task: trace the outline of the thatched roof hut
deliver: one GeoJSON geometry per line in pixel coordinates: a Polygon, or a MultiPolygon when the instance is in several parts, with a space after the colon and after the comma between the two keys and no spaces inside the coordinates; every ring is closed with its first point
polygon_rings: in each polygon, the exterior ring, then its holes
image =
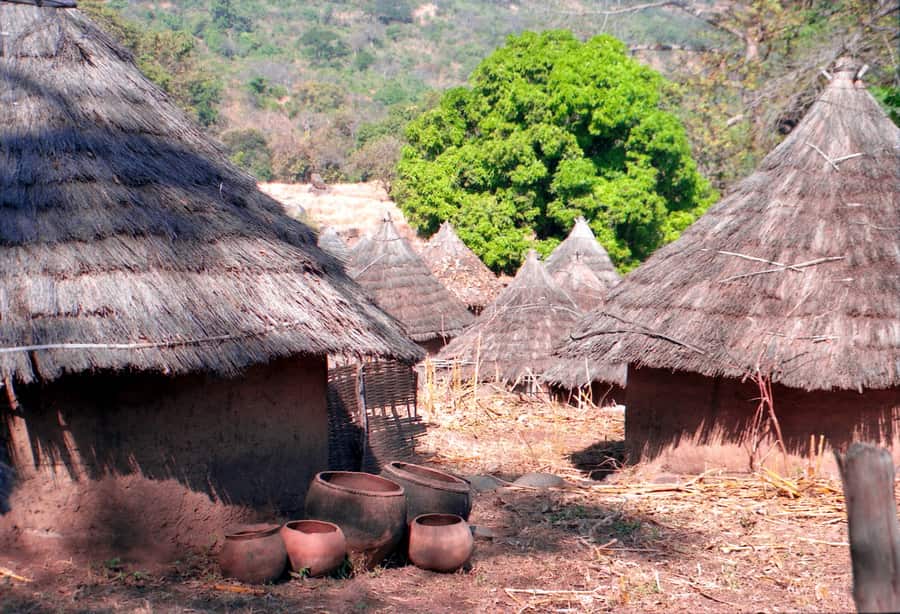
{"type": "Polygon", "coordinates": [[[556,271],[552,276],[554,280],[573,300],[582,312],[586,312],[600,306],[608,291],[608,286],[598,278],[594,272],[583,259],[580,253],[576,253],[564,266],[556,271]]]}
{"type": "Polygon", "coordinates": [[[900,255],[897,238],[900,221],[900,133],[861,83],[854,80],[854,66],[845,64],[836,71],[834,79],[795,130],[761,162],[760,167],[688,229],[677,241],[662,248],[611,292],[603,309],[584,318],[573,332],[566,353],[574,357],[611,357],[641,365],[741,377],[758,366],[776,382],[806,390],[885,388],[900,385],[900,255]]]}
{"type": "Polygon", "coordinates": [[[554,346],[573,325],[581,313],[570,297],[558,287],[532,250],[513,280],[483,312],[471,327],[447,345],[439,354],[439,358],[474,364],[477,360],[480,377],[487,379],[498,377],[509,384],[517,384],[525,376],[539,377],[555,360],[551,355],[554,346]]]}
{"type": "MultiPolygon", "coordinates": [[[[761,162],[758,168],[674,242],[662,248],[611,291],[604,306],[582,318],[562,352],[569,358],[629,362],[628,401],[634,444],[641,435],[639,415],[646,415],[646,426],[660,432],[659,391],[668,386],[669,394],[697,400],[705,381],[721,383],[712,399],[744,398],[739,379],[756,372],[776,383],[775,398],[793,399],[782,407],[782,429],[789,438],[787,421],[803,414],[810,420],[793,426],[800,443],[811,433],[825,432],[833,441],[880,432],[876,424],[859,425],[853,421],[900,405],[900,132],[856,77],[858,65],[842,59],[823,93],[792,133],[761,162]],[[856,396],[850,411],[840,390],[853,391],[856,396]],[[674,391],[681,386],[692,386],[695,392],[674,391]]],[[[669,403],[664,415],[704,416],[702,402],[682,411],[669,403]]],[[[750,391],[744,401],[755,409],[758,391],[750,391]]],[[[710,416],[725,415],[726,409],[710,407],[710,416]]],[[[675,442],[696,425],[692,425],[670,439],[675,442]]],[[[738,426],[728,425],[726,432],[740,433],[738,426]]],[[[731,414],[746,419],[744,408],[731,414]]]]}
{"type": "Polygon", "coordinates": [[[246,520],[251,511],[275,504],[285,515],[299,513],[309,478],[327,467],[326,358],[328,354],[393,357],[413,362],[423,354],[317,244],[312,229],[286,216],[278,203],[256,190],[256,181],[230,164],[222,151],[137,69],[128,53],[76,9],[59,9],[49,0],[36,6],[0,0],[0,397],[0,441],[10,450],[19,481],[0,518],[0,548],[53,526],[63,535],[51,547],[77,547],[103,540],[146,553],[184,542],[205,546],[228,521],[246,520]]]}
{"type": "MultiPolygon", "coordinates": [[[[545,382],[558,388],[573,390],[589,386],[594,382],[601,382],[618,387],[616,397],[623,398],[621,391],[625,386],[626,374],[626,365],[586,359],[568,359],[558,358],[544,374],[543,378],[545,382]]],[[[593,270],[585,263],[580,253],[576,252],[566,265],[553,274],[554,281],[572,298],[582,313],[587,312],[601,306],[610,288],[597,277],[593,270]]],[[[566,339],[569,331],[565,331],[558,341],[566,339]]]]}
{"type": "Polygon", "coordinates": [[[414,251],[409,242],[398,234],[390,218],[386,218],[376,233],[361,247],[355,250],[349,270],[351,275],[375,300],[382,308],[400,321],[411,338],[420,343],[444,341],[457,335],[472,322],[473,317],[462,303],[445,288],[432,273],[420,256],[414,251]]]}
{"type": "Polygon", "coordinates": [[[350,249],[338,233],[334,227],[329,226],[319,234],[317,243],[320,248],[331,255],[342,264],[347,265],[350,260],[350,249]]]}
{"type": "Polygon", "coordinates": [[[472,251],[461,241],[450,222],[444,222],[437,233],[431,237],[422,250],[422,258],[429,266],[432,272],[444,285],[449,290],[473,312],[478,313],[496,297],[500,290],[500,285],[496,277],[472,251]]]}
{"type": "Polygon", "coordinates": [[[250,365],[294,354],[391,355],[414,361],[418,350],[342,271],[326,267],[310,228],[283,215],[280,205],[256,189],[254,179],[232,166],[217,146],[138,71],[125,51],[76,10],[49,9],[0,2],[4,33],[0,62],[3,102],[0,106],[0,189],[0,298],[4,324],[0,330],[0,371],[21,382],[56,379],[60,374],[102,369],[172,372],[205,371],[230,375],[250,365]]]}
{"type": "Polygon", "coordinates": [[[546,260],[545,267],[550,274],[554,275],[568,266],[569,262],[578,255],[587,267],[590,268],[607,289],[611,288],[617,284],[621,279],[606,251],[596,238],[584,217],[578,216],[567,238],[555,248],[546,260]]]}

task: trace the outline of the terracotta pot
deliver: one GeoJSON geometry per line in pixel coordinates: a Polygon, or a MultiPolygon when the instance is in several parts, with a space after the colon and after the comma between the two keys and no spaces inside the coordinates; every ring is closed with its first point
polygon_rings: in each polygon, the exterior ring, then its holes
{"type": "Polygon", "coordinates": [[[418,567],[428,570],[443,572],[450,572],[459,569],[470,559],[474,546],[474,540],[468,523],[460,516],[448,514],[424,514],[415,518],[410,525],[409,546],[409,558],[418,567]]]}
{"type": "Polygon", "coordinates": [[[382,561],[402,540],[406,527],[406,501],[403,488],[398,484],[386,478],[367,473],[335,471],[318,473],[309,488],[306,499],[306,514],[308,518],[327,521],[339,525],[345,535],[348,551],[363,553],[366,566],[370,568],[382,561]]]}
{"type": "Polygon", "coordinates": [[[454,475],[435,469],[419,465],[397,461],[393,461],[383,469],[382,475],[400,484],[406,493],[407,503],[407,520],[409,521],[422,514],[432,513],[455,514],[468,521],[471,508],[471,489],[468,482],[454,475]]]}
{"type": "Polygon", "coordinates": [[[306,568],[309,575],[315,577],[329,574],[340,567],[345,558],[347,550],[346,540],[341,529],[333,523],[315,520],[297,520],[285,524],[280,531],[293,571],[300,572],[306,568]]]}
{"type": "Polygon", "coordinates": [[[248,527],[226,532],[224,545],[219,555],[219,561],[223,576],[232,577],[247,583],[262,583],[273,582],[284,573],[287,561],[287,555],[284,543],[279,533],[280,525],[252,525],[248,527]]]}

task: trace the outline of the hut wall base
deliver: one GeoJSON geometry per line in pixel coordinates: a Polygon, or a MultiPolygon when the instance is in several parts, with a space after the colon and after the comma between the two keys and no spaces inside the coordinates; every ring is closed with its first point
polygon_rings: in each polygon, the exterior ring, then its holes
{"type": "MultiPolygon", "coordinates": [[[[679,473],[698,473],[708,469],[747,471],[750,466],[750,423],[757,406],[758,391],[754,383],[725,378],[709,378],[697,374],[629,366],[625,436],[629,462],[641,463],[650,468],[679,473]]],[[[784,468],[783,455],[777,450],[767,451],[776,443],[769,438],[761,443],[759,457],[768,468],[790,473],[805,469],[809,464],[811,435],[826,437],[826,454],[822,457],[821,472],[827,475],[838,476],[831,449],[844,450],[853,441],[868,441],[890,448],[896,464],[900,462],[900,388],[863,391],[806,391],[775,385],[773,391],[775,407],[788,451],[788,466],[784,468]]]]}
{"type": "Polygon", "coordinates": [[[49,549],[58,555],[86,553],[95,558],[101,553],[146,560],[172,560],[189,548],[205,550],[220,543],[224,528],[231,524],[301,514],[307,487],[315,472],[328,468],[325,358],[283,360],[250,369],[233,380],[201,375],[173,377],[138,375],[68,376],[51,384],[19,390],[23,413],[18,417],[0,410],[0,444],[5,439],[15,474],[12,493],[0,507],[0,548],[49,549]]]}

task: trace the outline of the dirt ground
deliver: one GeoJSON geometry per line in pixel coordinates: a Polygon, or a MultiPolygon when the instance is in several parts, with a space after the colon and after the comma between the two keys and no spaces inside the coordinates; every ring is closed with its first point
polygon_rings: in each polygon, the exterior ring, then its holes
{"type": "Polygon", "coordinates": [[[609,472],[621,450],[623,415],[614,409],[579,409],[483,393],[478,403],[434,408],[428,416],[431,425],[420,451],[424,462],[463,474],[490,473],[508,480],[529,471],[548,471],[566,479],[566,487],[542,490],[504,486],[476,497],[470,521],[480,529],[470,569],[453,574],[433,574],[398,561],[348,578],[294,579],[263,587],[244,586],[219,577],[213,557],[197,552],[170,566],[154,570],[125,560],[72,561],[1,554],[0,603],[1,612],[449,612],[499,612],[844,611],[852,610],[850,562],[840,484],[805,476],[704,474],[700,476],[646,475],[634,468],[609,472]],[[588,480],[591,471],[603,480],[588,480]]]}

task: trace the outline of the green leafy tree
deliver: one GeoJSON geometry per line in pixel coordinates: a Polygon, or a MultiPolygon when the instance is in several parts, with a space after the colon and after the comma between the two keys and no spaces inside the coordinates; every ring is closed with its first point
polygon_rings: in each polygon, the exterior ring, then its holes
{"type": "Polygon", "coordinates": [[[315,25],[306,30],[299,38],[299,42],[302,46],[304,55],[317,64],[327,64],[336,62],[351,54],[351,49],[341,36],[331,29],[315,25]]]}
{"type": "Polygon", "coordinates": [[[370,5],[369,12],[383,23],[387,24],[393,22],[410,23],[413,21],[412,12],[412,6],[410,0],[374,0],[370,5]]]}
{"type": "Polygon", "coordinates": [[[262,181],[271,180],[273,176],[272,163],[272,154],[265,136],[260,132],[254,129],[236,130],[227,132],[222,135],[222,140],[228,149],[232,161],[236,164],[262,181]]]}
{"type": "Polygon", "coordinates": [[[124,46],[132,50],[137,65],[146,76],[174,98],[178,105],[193,116],[204,126],[210,126],[217,121],[222,92],[222,83],[198,61],[195,39],[191,33],[183,30],[149,30],[122,17],[117,4],[101,2],[97,0],[85,0],[79,3],[80,8],[124,46]]]}
{"type": "Polygon", "coordinates": [[[627,271],[664,243],[673,240],[715,200],[715,192],[697,170],[682,124],[661,105],[666,83],[657,73],[629,58],[624,44],[609,36],[599,36],[582,43],[566,30],[509,37],[507,44],[482,62],[470,77],[470,87],[447,91],[438,106],[410,123],[393,193],[411,222],[426,233],[434,232],[443,220],[452,220],[463,239],[491,268],[513,271],[529,246],[546,253],[564,236],[577,216],[584,215],[619,267],[627,271]]]}

